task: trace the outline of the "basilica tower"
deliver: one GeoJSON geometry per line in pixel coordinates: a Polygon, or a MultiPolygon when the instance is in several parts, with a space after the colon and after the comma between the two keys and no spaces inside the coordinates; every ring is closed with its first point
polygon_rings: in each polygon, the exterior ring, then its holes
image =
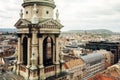
{"type": "Polygon", "coordinates": [[[27,80],[44,80],[52,76],[57,76],[62,70],[61,65],[63,64],[63,60],[61,60],[59,46],[59,38],[60,30],[63,26],[59,23],[59,14],[57,10],[56,13],[56,19],[53,19],[54,9],[56,7],[54,1],[52,0],[24,0],[24,3],[22,4],[23,8],[20,13],[20,18],[15,25],[18,30],[17,35],[18,33],[18,47],[17,54],[18,52],[17,62],[16,66],[14,70],[17,74],[22,76],[27,80]]]}

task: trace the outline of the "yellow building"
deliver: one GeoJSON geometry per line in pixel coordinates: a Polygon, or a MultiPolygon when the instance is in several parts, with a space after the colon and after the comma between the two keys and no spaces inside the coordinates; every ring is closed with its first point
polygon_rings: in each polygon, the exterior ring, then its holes
{"type": "Polygon", "coordinates": [[[65,68],[70,75],[69,74],[70,78],[68,79],[73,80],[81,80],[84,76],[85,75],[84,71],[86,67],[86,63],[81,59],[74,59],[70,58],[72,59],[66,62],[65,63],[65,68]]]}

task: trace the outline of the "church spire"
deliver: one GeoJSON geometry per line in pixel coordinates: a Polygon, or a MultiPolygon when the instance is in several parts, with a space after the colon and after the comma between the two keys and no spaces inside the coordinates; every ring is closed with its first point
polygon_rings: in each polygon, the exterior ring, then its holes
{"type": "Polygon", "coordinates": [[[33,25],[34,24],[36,24],[40,21],[39,20],[37,16],[37,5],[35,3],[34,6],[33,13],[34,13],[31,21],[33,25]]]}

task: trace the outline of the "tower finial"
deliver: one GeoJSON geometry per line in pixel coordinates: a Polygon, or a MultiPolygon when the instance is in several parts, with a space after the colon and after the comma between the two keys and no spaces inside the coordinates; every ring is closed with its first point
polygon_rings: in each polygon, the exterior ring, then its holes
{"type": "Polygon", "coordinates": [[[38,5],[34,4],[33,15],[31,22],[34,24],[36,24],[40,21],[39,20],[37,16],[37,6],[38,5]]]}
{"type": "Polygon", "coordinates": [[[59,13],[57,8],[56,13],[56,19],[59,23],[60,22],[59,17],[59,13]]]}
{"type": "Polygon", "coordinates": [[[20,17],[22,20],[23,16],[23,10],[21,8],[20,13],[20,17]]]}

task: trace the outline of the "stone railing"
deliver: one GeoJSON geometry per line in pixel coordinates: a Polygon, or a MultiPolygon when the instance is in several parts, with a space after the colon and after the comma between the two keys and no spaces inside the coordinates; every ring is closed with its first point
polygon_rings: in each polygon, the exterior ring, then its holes
{"type": "Polygon", "coordinates": [[[46,73],[50,72],[55,71],[55,66],[54,65],[52,66],[45,67],[44,72],[46,73]]]}

